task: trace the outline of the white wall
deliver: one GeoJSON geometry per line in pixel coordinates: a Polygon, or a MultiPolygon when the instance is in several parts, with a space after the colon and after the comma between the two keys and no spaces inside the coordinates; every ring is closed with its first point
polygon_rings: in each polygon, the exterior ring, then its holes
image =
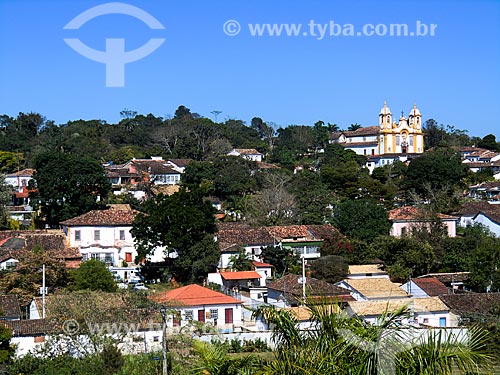
{"type": "Polygon", "coordinates": [[[500,237],[500,224],[493,221],[486,216],[482,213],[479,213],[473,220],[474,223],[479,223],[489,228],[489,230],[493,233],[498,237],[500,237]]]}

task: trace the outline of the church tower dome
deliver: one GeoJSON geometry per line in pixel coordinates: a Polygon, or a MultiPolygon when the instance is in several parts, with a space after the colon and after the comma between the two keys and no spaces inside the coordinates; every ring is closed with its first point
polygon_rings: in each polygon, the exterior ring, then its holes
{"type": "Polygon", "coordinates": [[[390,110],[389,107],[388,108],[385,100],[384,102],[384,106],[381,110],[379,114],[379,125],[381,129],[387,128],[391,128],[392,114],[390,110]]]}
{"type": "Polygon", "coordinates": [[[410,110],[409,121],[409,125],[418,129],[420,129],[422,124],[421,123],[421,114],[416,105],[416,103],[414,103],[414,105],[411,111],[410,110]]]}

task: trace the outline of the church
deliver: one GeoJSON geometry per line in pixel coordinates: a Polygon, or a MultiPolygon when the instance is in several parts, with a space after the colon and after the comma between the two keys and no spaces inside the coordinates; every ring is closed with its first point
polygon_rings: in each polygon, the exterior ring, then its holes
{"type": "Polygon", "coordinates": [[[422,116],[415,103],[407,119],[402,112],[398,122],[393,120],[393,116],[385,101],[384,105],[379,114],[379,125],[361,128],[353,131],[346,131],[336,132],[331,134],[330,143],[337,143],[348,149],[353,150],[356,154],[367,156],[368,160],[367,165],[371,172],[374,168],[391,163],[392,164],[395,160],[406,161],[414,157],[418,156],[424,152],[424,138],[422,128],[422,116]]]}

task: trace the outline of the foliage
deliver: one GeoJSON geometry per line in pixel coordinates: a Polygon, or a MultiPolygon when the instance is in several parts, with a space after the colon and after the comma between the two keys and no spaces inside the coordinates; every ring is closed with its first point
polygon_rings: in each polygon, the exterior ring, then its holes
{"type": "Polygon", "coordinates": [[[103,348],[101,354],[102,359],[103,363],[103,375],[112,375],[119,371],[122,367],[124,363],[124,359],[121,352],[114,343],[107,343],[103,348]]]}
{"type": "Polygon", "coordinates": [[[12,333],[9,328],[0,323],[0,365],[4,364],[9,362],[15,351],[15,350],[11,345],[10,341],[12,337],[12,333]]]}
{"type": "Polygon", "coordinates": [[[466,175],[466,166],[462,164],[460,155],[451,149],[445,148],[426,153],[410,162],[406,174],[406,188],[415,190],[419,195],[425,199],[429,199],[434,198],[433,193],[443,190],[449,196],[453,196],[455,189],[461,189],[462,180],[466,175]]]}
{"type": "Polygon", "coordinates": [[[232,270],[237,271],[247,271],[251,270],[253,266],[252,263],[251,257],[250,257],[246,254],[244,249],[240,249],[237,254],[233,255],[229,258],[229,265],[232,270]]]}
{"type": "Polygon", "coordinates": [[[402,282],[406,282],[410,276],[416,277],[430,272],[435,260],[435,254],[433,249],[427,242],[422,242],[416,238],[407,236],[400,238],[385,236],[380,236],[372,243],[373,253],[374,257],[381,259],[388,267],[388,272],[393,281],[402,282]]]}
{"type": "Polygon", "coordinates": [[[97,162],[89,158],[77,158],[67,154],[59,153],[47,153],[38,156],[34,162],[34,166],[37,171],[34,176],[37,191],[32,198],[36,207],[41,209],[41,216],[49,226],[56,226],[62,221],[101,207],[101,203],[106,197],[110,189],[110,185],[104,174],[102,166],[97,162]]]}
{"type": "Polygon", "coordinates": [[[282,276],[286,273],[291,271],[292,268],[298,264],[299,260],[299,256],[289,249],[285,248],[281,246],[268,246],[262,248],[261,256],[264,262],[268,263],[274,266],[276,277],[278,278],[282,276]]]}
{"type": "Polygon", "coordinates": [[[70,285],[71,289],[76,290],[86,290],[110,292],[116,291],[117,287],[113,276],[107,267],[106,264],[98,260],[90,259],[91,260],[84,261],[77,270],[74,270],[73,277],[73,281],[70,285]]]}
{"type": "Polygon", "coordinates": [[[341,257],[336,255],[330,255],[328,256],[323,256],[311,262],[311,267],[312,275],[314,278],[322,280],[332,284],[336,283],[344,279],[348,276],[348,265],[346,261],[341,257]]]}
{"type": "Polygon", "coordinates": [[[275,173],[266,173],[264,176],[264,188],[252,197],[251,206],[251,215],[249,220],[258,224],[265,225],[285,225],[295,223],[297,216],[296,197],[287,190],[286,186],[290,179],[286,175],[275,173]]]}
{"type": "Polygon", "coordinates": [[[359,199],[357,200],[348,200],[340,203],[335,206],[333,214],[333,225],[349,238],[370,242],[379,235],[386,235],[389,233],[390,225],[388,218],[388,214],[384,207],[378,203],[370,200],[359,199]]]}
{"type": "Polygon", "coordinates": [[[217,375],[243,375],[252,374],[261,369],[261,364],[258,358],[251,354],[242,356],[229,356],[222,346],[209,344],[197,341],[194,341],[194,352],[199,358],[195,371],[195,373],[217,375]]]}
{"type": "Polygon", "coordinates": [[[0,227],[8,227],[8,218],[7,213],[5,209],[5,205],[12,200],[13,187],[5,183],[5,176],[0,174],[0,227]]]}
{"type": "Polygon", "coordinates": [[[264,307],[257,310],[253,315],[262,315],[273,328],[273,338],[277,346],[275,360],[263,368],[266,374],[292,375],[315,374],[398,374],[450,374],[457,370],[464,373],[477,373],[488,368],[489,362],[494,356],[486,352],[487,332],[475,326],[469,330],[470,340],[464,341],[456,334],[445,334],[438,330],[409,330],[402,327],[401,320],[408,317],[407,305],[391,313],[387,312],[379,317],[374,325],[366,324],[360,316],[350,318],[342,314],[337,314],[327,305],[308,303],[307,308],[311,311],[313,330],[303,331],[298,327],[296,319],[288,311],[264,307]],[[415,341],[409,341],[408,335],[415,335],[415,341]]]}
{"type": "Polygon", "coordinates": [[[39,295],[42,284],[42,265],[45,264],[46,272],[45,271],[46,285],[50,291],[56,290],[67,285],[68,277],[64,261],[56,256],[55,251],[45,251],[40,248],[36,247],[32,250],[20,250],[17,255],[18,262],[15,268],[4,273],[0,279],[0,286],[4,293],[18,295],[21,305],[24,306],[28,304],[34,296],[39,295]]]}
{"type": "Polygon", "coordinates": [[[333,203],[334,199],[332,192],[328,189],[327,185],[323,183],[319,175],[311,171],[305,170],[294,175],[287,187],[290,192],[293,196],[296,204],[297,218],[301,224],[323,224],[331,221],[331,209],[328,207],[333,203]]]}
{"type": "Polygon", "coordinates": [[[172,262],[172,270],[177,280],[197,280],[201,277],[204,277],[210,268],[218,263],[219,253],[217,244],[214,240],[214,234],[216,230],[215,219],[215,211],[210,202],[204,199],[199,191],[189,191],[182,189],[171,196],[159,195],[144,204],[145,213],[138,214],[133,223],[132,233],[135,239],[139,255],[143,259],[157,248],[165,248],[166,255],[176,252],[177,256],[172,262]]]}

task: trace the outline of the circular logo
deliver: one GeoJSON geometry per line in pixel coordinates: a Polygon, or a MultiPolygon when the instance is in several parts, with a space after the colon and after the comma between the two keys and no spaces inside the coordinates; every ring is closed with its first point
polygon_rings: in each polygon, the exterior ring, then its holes
{"type": "Polygon", "coordinates": [[[224,33],[229,36],[235,36],[240,33],[241,29],[241,27],[238,21],[234,20],[229,20],[224,23],[223,28],[224,33]]]}
{"type": "Polygon", "coordinates": [[[63,324],[63,332],[69,335],[74,335],[78,333],[80,328],[79,325],[79,324],[76,320],[72,319],[68,319],[70,320],[66,320],[63,324]]]}

